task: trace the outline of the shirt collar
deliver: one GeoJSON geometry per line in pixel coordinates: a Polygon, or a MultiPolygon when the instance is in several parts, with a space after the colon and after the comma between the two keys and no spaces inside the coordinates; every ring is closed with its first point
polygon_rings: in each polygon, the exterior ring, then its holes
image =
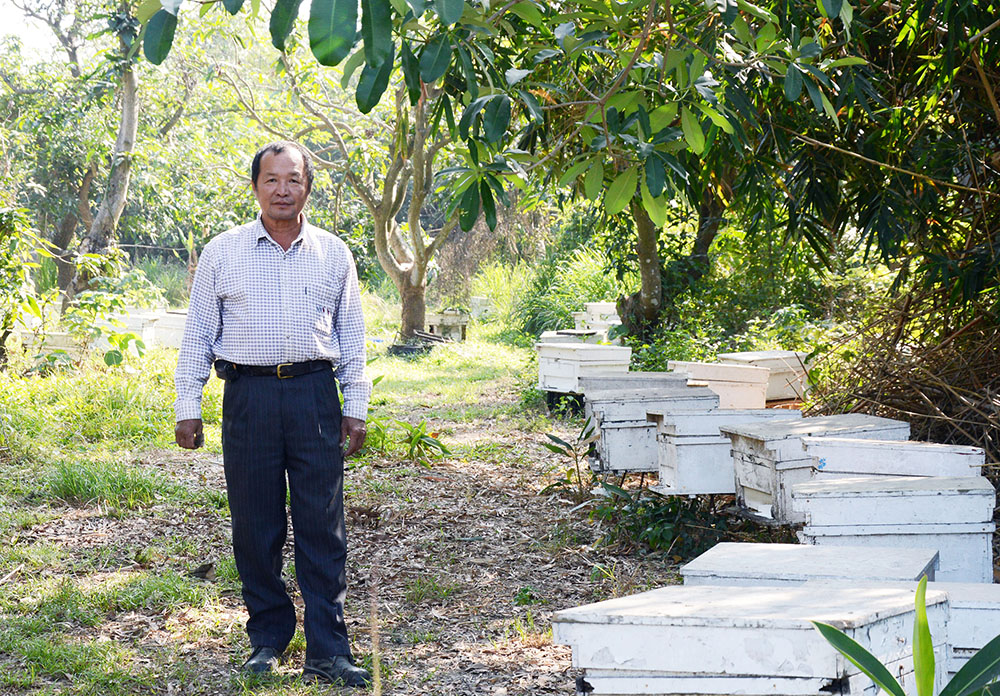
{"type": "MultiPolygon", "coordinates": [[[[313,236],[311,231],[312,227],[308,222],[307,218],[304,212],[301,215],[302,222],[299,233],[290,245],[290,249],[300,242],[304,247],[310,245],[313,236]]],[[[255,222],[254,234],[256,242],[263,240],[268,240],[276,244],[264,226],[262,221],[262,217],[259,213],[255,222]]]]}

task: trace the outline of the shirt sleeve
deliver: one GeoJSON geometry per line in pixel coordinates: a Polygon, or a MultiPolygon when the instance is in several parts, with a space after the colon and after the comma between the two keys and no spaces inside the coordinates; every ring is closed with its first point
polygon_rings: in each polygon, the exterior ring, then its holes
{"type": "Polygon", "coordinates": [[[215,286],[216,270],[214,245],[209,244],[204,250],[197,266],[192,286],[188,311],[175,376],[176,401],[174,405],[176,421],[201,418],[201,403],[204,386],[210,374],[214,360],[214,346],[221,330],[221,303],[217,295],[215,286]]]}
{"type": "Polygon", "coordinates": [[[335,331],[339,343],[340,359],[335,372],[344,396],[343,415],[361,420],[366,420],[372,385],[365,375],[366,356],[364,320],[361,305],[360,292],[355,263],[350,251],[345,249],[347,265],[344,284],[337,313],[335,331]]]}

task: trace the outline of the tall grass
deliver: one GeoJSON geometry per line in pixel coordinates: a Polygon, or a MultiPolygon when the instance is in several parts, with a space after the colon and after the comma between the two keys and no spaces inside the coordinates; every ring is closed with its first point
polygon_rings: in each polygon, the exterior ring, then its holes
{"type": "Polygon", "coordinates": [[[147,257],[136,262],[135,267],[143,271],[150,282],[161,290],[169,306],[174,307],[186,306],[189,297],[187,264],[179,259],[170,260],[159,257],[147,257]]]}
{"type": "Polygon", "coordinates": [[[496,261],[481,265],[470,287],[472,296],[484,296],[490,300],[491,307],[488,314],[483,317],[485,321],[494,321],[509,325],[513,324],[516,309],[522,297],[529,288],[533,272],[532,267],[523,262],[513,266],[496,261]]]}

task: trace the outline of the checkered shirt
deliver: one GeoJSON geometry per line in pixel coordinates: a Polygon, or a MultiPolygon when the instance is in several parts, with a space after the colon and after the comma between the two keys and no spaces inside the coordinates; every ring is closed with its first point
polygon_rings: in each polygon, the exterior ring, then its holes
{"type": "Polygon", "coordinates": [[[332,360],[344,397],[344,416],[365,420],[372,386],[363,373],[366,365],[364,327],[356,269],[352,254],[339,238],[304,221],[300,233],[286,252],[270,236],[259,219],[216,236],[203,250],[196,270],[175,378],[176,393],[175,414],[177,420],[201,418],[201,395],[215,359],[223,359],[236,364],[262,366],[318,360],[332,360]]]}

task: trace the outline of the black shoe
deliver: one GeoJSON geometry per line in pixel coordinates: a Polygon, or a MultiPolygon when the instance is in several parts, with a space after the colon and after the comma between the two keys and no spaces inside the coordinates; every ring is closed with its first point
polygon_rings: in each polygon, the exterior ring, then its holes
{"type": "Polygon", "coordinates": [[[259,646],[254,648],[252,654],[242,666],[241,671],[246,673],[255,674],[262,674],[270,672],[279,665],[281,655],[278,651],[269,646],[259,646]]]}
{"type": "Polygon", "coordinates": [[[321,681],[336,685],[355,687],[366,687],[371,685],[371,674],[365,669],[355,666],[352,658],[343,654],[325,659],[306,659],[303,674],[303,681],[321,681]]]}

